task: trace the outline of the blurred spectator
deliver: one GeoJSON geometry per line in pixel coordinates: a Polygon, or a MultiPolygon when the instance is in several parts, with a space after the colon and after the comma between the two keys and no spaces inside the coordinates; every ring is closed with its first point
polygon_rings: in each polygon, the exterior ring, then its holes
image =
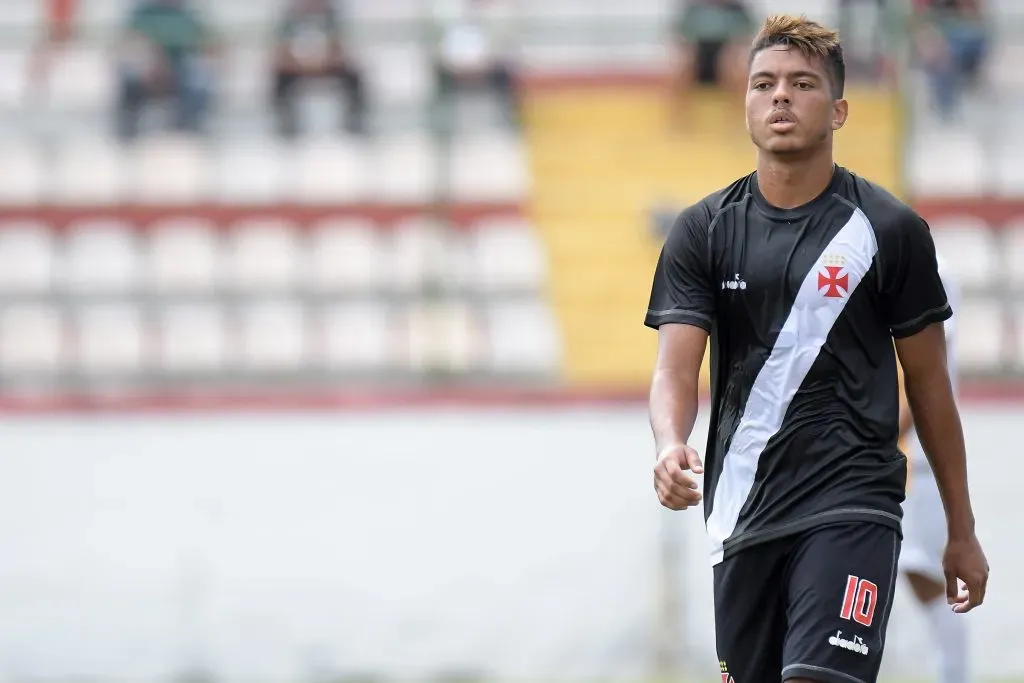
{"type": "Polygon", "coordinates": [[[156,98],[169,97],[175,102],[175,129],[199,133],[205,120],[212,94],[214,44],[211,34],[196,12],[182,0],[139,0],[130,12],[127,33],[119,59],[119,90],[117,110],[117,132],[122,139],[131,140],[138,135],[140,121],[145,105],[156,98]]]}
{"type": "Polygon", "coordinates": [[[977,84],[990,42],[990,32],[986,23],[983,0],[915,0],[915,48],[931,80],[935,106],[939,114],[946,120],[955,117],[963,93],[966,88],[977,84]]]}
{"type": "Polygon", "coordinates": [[[847,81],[859,79],[876,80],[886,75],[886,69],[891,67],[886,58],[889,33],[888,26],[892,25],[892,17],[887,16],[891,10],[889,0],[838,0],[838,26],[842,39],[847,81]]]}
{"type": "Polygon", "coordinates": [[[51,61],[58,49],[70,40],[73,30],[75,12],[78,4],[77,0],[46,0],[46,29],[31,56],[29,68],[31,84],[40,89],[44,89],[48,78],[51,61]]]}
{"type": "Polygon", "coordinates": [[[298,135],[300,128],[296,111],[296,100],[301,84],[314,79],[331,79],[348,101],[348,107],[342,125],[345,130],[358,134],[363,132],[365,127],[365,94],[363,81],[350,56],[344,48],[342,37],[343,24],[331,0],[289,0],[277,27],[277,46],[274,65],[273,102],[281,135],[289,139],[298,135]]]}
{"type": "Polygon", "coordinates": [[[511,53],[510,28],[511,15],[506,6],[494,0],[443,0],[435,5],[435,16],[437,23],[437,38],[434,62],[439,114],[449,118],[455,96],[464,89],[490,88],[501,98],[510,123],[517,127],[520,120],[520,108],[511,53]]]}
{"type": "Polygon", "coordinates": [[[744,0],[690,0],[682,5],[672,26],[675,49],[675,67],[673,76],[672,117],[674,124],[681,123],[687,101],[687,95],[695,83],[705,87],[710,86],[739,95],[745,91],[748,53],[754,30],[754,18],[744,0]]]}

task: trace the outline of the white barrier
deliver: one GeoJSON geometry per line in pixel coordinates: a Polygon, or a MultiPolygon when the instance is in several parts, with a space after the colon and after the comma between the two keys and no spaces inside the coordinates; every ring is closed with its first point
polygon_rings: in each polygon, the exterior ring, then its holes
{"type": "MultiPolygon", "coordinates": [[[[401,678],[454,669],[519,680],[639,679],[650,674],[655,624],[659,525],[667,516],[683,540],[685,655],[704,681],[716,674],[709,569],[700,511],[662,514],[651,486],[652,447],[644,408],[446,410],[281,416],[17,419],[0,427],[0,678],[89,676],[136,681],[163,677],[199,661],[227,680],[302,682],[317,671],[381,671],[401,678]]],[[[1016,509],[1023,466],[1011,427],[1024,416],[1024,407],[977,407],[965,409],[978,523],[993,567],[988,603],[970,618],[976,673],[1002,676],[1024,672],[1022,629],[1024,554],[1016,509]]],[[[930,645],[903,589],[893,617],[885,668],[893,674],[927,677],[930,645]]]]}

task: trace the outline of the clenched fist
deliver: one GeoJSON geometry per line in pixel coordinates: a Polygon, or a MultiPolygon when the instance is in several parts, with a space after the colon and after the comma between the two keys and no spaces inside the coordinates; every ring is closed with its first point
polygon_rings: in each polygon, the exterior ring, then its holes
{"type": "Polygon", "coordinates": [[[696,451],[691,447],[684,444],[665,447],[660,453],[654,469],[654,485],[662,505],[673,510],[684,510],[699,503],[702,498],[697,482],[690,473],[703,474],[703,465],[696,451]]]}

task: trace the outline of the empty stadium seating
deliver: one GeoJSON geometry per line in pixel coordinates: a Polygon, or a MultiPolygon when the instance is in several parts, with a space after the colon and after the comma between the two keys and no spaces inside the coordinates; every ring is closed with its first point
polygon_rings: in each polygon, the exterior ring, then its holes
{"type": "MultiPolygon", "coordinates": [[[[41,28],[40,0],[9,0],[0,16],[0,27],[22,39],[0,43],[0,206],[11,211],[0,223],[0,388],[198,388],[309,387],[367,378],[418,382],[429,377],[559,379],[597,386],[646,381],[653,344],[635,317],[647,289],[657,239],[644,228],[649,202],[698,195],[748,170],[749,147],[726,144],[736,133],[714,99],[698,110],[711,120],[695,135],[664,139],[662,93],[584,92],[527,101],[527,134],[488,124],[457,126],[451,139],[434,137],[429,128],[435,84],[418,0],[352,3],[352,50],[363,67],[374,134],[360,139],[322,128],[290,144],[274,138],[269,93],[269,33],[279,0],[222,0],[203,4],[211,22],[228,35],[210,136],[198,138],[149,131],[134,145],[118,145],[111,136],[115,78],[112,47],[130,0],[90,0],[82,5],[81,36],[57,52],[45,82],[28,72],[31,39],[41,28]],[[616,332],[593,340],[594,310],[616,332]]],[[[899,143],[893,98],[878,93],[860,103],[836,150],[849,166],[893,169],[876,180],[895,186],[897,148],[902,148],[905,189],[917,197],[1024,197],[1024,137],[988,135],[984,128],[913,123],[899,143]]],[[[958,353],[966,370],[995,375],[1024,362],[1024,216],[996,223],[969,212],[944,213],[931,221],[937,247],[965,290],[958,353]]],[[[625,40],[552,40],[570,20],[586,16],[614,25],[623,17],[623,3],[604,0],[523,0],[516,9],[525,18],[518,57],[528,70],[621,72],[665,68],[664,25],[676,5],[668,0],[633,0],[625,40]]],[[[1003,46],[994,52],[993,81],[1009,89],[1020,84],[1019,49],[1003,46]]],[[[831,22],[835,4],[808,0],[758,0],[757,10],[808,11],[831,22]]],[[[313,93],[335,107],[335,92],[313,93]]]]}
{"type": "Polygon", "coordinates": [[[434,373],[459,376],[555,377],[560,363],[559,335],[543,297],[546,275],[537,236],[527,220],[485,215],[466,226],[414,215],[385,222],[358,215],[329,216],[303,221],[270,212],[219,220],[184,209],[141,222],[84,214],[60,226],[25,220],[0,221],[0,321],[0,381],[12,386],[54,384],[58,387],[265,387],[267,382],[315,383],[324,379],[368,376],[408,378],[434,373]]]}
{"type": "Polygon", "coordinates": [[[523,144],[507,133],[490,133],[456,140],[449,154],[432,142],[426,134],[412,132],[393,135],[371,142],[347,138],[311,140],[287,147],[270,140],[257,143],[226,142],[212,147],[192,139],[156,134],[126,149],[95,138],[77,138],[49,152],[29,141],[0,143],[5,162],[0,171],[0,202],[18,207],[45,204],[81,206],[127,202],[144,204],[251,203],[295,202],[311,204],[340,204],[366,201],[407,204],[433,201],[440,190],[457,202],[522,203],[530,191],[523,144]]]}

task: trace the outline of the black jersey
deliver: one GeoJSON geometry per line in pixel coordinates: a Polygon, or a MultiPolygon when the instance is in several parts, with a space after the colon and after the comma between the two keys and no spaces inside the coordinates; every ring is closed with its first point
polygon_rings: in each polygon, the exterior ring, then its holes
{"type": "Polygon", "coordinates": [[[898,449],[898,380],[893,338],[906,337],[952,315],[938,271],[934,246],[925,220],[886,191],[837,165],[831,185],[817,199],[789,211],[771,206],[759,192],[755,172],[688,208],[677,218],[659,257],[645,324],[655,328],[672,322],[695,325],[711,332],[711,410],[704,483],[705,516],[715,564],[741,548],[823,524],[851,520],[875,521],[900,528],[907,462],[898,449]]]}

